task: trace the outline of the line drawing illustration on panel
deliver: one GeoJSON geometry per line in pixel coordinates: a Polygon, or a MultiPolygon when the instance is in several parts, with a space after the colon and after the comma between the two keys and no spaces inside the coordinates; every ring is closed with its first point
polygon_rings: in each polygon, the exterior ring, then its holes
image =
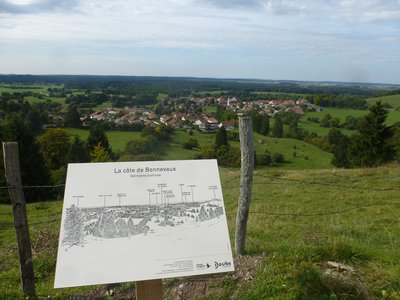
{"type": "Polygon", "coordinates": [[[196,185],[190,185],[180,184],[178,189],[181,197],[175,197],[174,190],[168,189],[168,185],[164,183],[158,183],[157,188],[149,188],[145,189],[148,193],[148,204],[132,205],[121,205],[121,198],[129,197],[127,193],[117,193],[118,202],[118,206],[107,206],[107,199],[114,197],[112,194],[104,194],[98,195],[104,206],[79,208],[79,201],[86,197],[76,195],[71,197],[77,201],[66,209],[66,216],[64,222],[64,234],[62,238],[62,245],[67,252],[69,248],[76,246],[82,248],[90,237],[103,239],[122,238],[133,238],[137,235],[146,235],[156,233],[160,227],[164,227],[171,231],[178,229],[186,224],[195,223],[204,223],[210,220],[217,219],[224,214],[222,199],[216,198],[216,190],[219,188],[215,185],[207,187],[210,191],[210,198],[202,201],[195,201],[195,191],[196,185]]]}

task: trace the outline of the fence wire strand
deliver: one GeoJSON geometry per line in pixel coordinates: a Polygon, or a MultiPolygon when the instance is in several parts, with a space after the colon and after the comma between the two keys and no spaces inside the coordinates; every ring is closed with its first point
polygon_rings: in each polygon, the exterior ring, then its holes
{"type": "MultiPolygon", "coordinates": [[[[261,181],[253,182],[253,185],[268,185],[272,184],[281,185],[286,183],[284,182],[293,182],[306,185],[315,185],[326,186],[369,191],[399,191],[400,188],[384,188],[362,187],[340,184],[336,184],[339,182],[358,183],[360,180],[350,180],[320,181],[291,179],[291,178],[274,177],[256,174],[252,176],[266,179],[266,181],[261,181]]],[[[368,204],[359,206],[355,206],[339,210],[335,210],[316,213],[285,213],[261,211],[250,211],[249,214],[252,215],[286,216],[299,217],[311,217],[332,215],[344,213],[371,207],[384,206],[400,206],[400,202],[398,203],[382,203],[368,204]]],[[[28,223],[29,226],[46,224],[54,222],[60,221],[61,217],[61,212],[42,216],[34,221],[28,223]]],[[[0,186],[0,189],[22,188],[27,189],[58,188],[65,187],[65,184],[59,184],[55,185],[34,185],[12,186],[0,186]]],[[[242,188],[240,184],[234,185],[230,185],[234,180],[238,180],[238,178],[234,178],[227,181],[227,185],[220,186],[225,189],[236,188],[242,188]]],[[[12,216],[11,210],[10,213],[0,213],[0,216],[12,216]]],[[[236,213],[225,214],[231,216],[236,215],[236,213]]],[[[9,226],[13,227],[14,223],[9,226]]]]}

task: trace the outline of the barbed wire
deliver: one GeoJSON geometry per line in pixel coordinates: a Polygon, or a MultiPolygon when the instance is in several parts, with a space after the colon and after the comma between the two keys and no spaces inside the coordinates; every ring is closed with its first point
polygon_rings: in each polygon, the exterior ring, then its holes
{"type": "Polygon", "coordinates": [[[60,184],[56,185],[32,185],[10,186],[9,185],[5,186],[0,186],[0,189],[6,189],[21,188],[25,189],[36,188],[52,188],[65,187],[65,184],[60,184]]]}
{"type": "MultiPolygon", "coordinates": [[[[270,180],[277,180],[294,182],[303,184],[308,185],[316,185],[337,187],[344,188],[363,190],[384,191],[400,191],[400,188],[382,188],[362,187],[352,186],[348,185],[336,184],[336,182],[359,182],[359,180],[339,180],[321,181],[293,179],[289,178],[275,177],[267,176],[259,174],[254,174],[253,177],[259,177],[264,178],[270,180]]],[[[55,185],[33,185],[11,186],[0,186],[0,189],[4,189],[21,188],[25,189],[38,188],[56,188],[65,187],[65,184],[59,184],[55,185]]],[[[268,181],[262,182],[253,182],[253,185],[268,184],[282,184],[284,183],[268,181]]],[[[221,188],[239,188],[244,186],[238,185],[222,185],[221,188]]],[[[231,182],[239,178],[234,178],[227,181],[231,182]]]]}
{"type": "MultiPolygon", "coordinates": [[[[251,184],[256,185],[275,184],[280,185],[285,183],[280,181],[286,181],[307,185],[317,185],[361,190],[374,191],[399,191],[400,188],[383,188],[361,187],[348,185],[338,184],[335,182],[359,182],[359,180],[343,180],[325,181],[303,180],[287,178],[266,176],[259,174],[255,174],[252,176],[268,179],[268,181],[254,182],[251,184]]],[[[367,204],[359,206],[354,206],[349,208],[338,210],[321,212],[319,213],[284,213],[260,211],[251,211],[248,213],[253,215],[260,214],[274,216],[284,216],[303,217],[324,216],[344,213],[365,208],[377,206],[400,206],[400,203],[375,203],[373,204],[367,204]]],[[[59,221],[61,217],[61,212],[48,215],[42,215],[39,219],[35,218],[35,222],[29,223],[29,226],[33,225],[37,225],[59,221]],[[57,219],[48,219],[53,217],[58,217],[57,219]]],[[[27,189],[32,188],[54,188],[65,187],[65,184],[58,184],[56,185],[39,185],[17,186],[0,186],[0,189],[19,188],[27,189]]],[[[238,188],[243,187],[240,185],[222,185],[221,188],[238,188]]],[[[12,216],[12,214],[0,213],[0,216],[12,216]]],[[[227,181],[231,182],[239,178],[232,178],[227,181]]],[[[228,216],[235,215],[234,212],[230,214],[225,214],[228,216]]]]}
{"type": "Polygon", "coordinates": [[[315,185],[328,186],[346,188],[362,190],[367,190],[372,191],[370,190],[377,191],[400,191],[400,188],[382,188],[362,187],[352,186],[346,185],[336,184],[328,182],[314,181],[310,181],[295,179],[276,177],[270,177],[262,175],[253,175],[260,177],[275,180],[280,180],[285,181],[296,182],[306,184],[315,185]]]}
{"type": "MultiPolygon", "coordinates": [[[[303,217],[310,217],[323,216],[339,214],[346,213],[352,211],[373,207],[380,206],[400,206],[400,202],[398,203],[377,203],[361,205],[339,210],[328,211],[317,213],[279,213],[275,212],[257,211],[250,211],[249,214],[252,215],[263,214],[261,215],[280,216],[303,217]]],[[[54,222],[60,221],[61,217],[61,213],[57,214],[54,214],[44,217],[49,218],[47,217],[57,216],[58,218],[47,220],[31,222],[28,222],[28,226],[46,224],[54,222]]],[[[228,213],[227,216],[235,216],[237,213],[228,213]]],[[[9,227],[14,227],[11,223],[9,227]]]]}
{"type": "Polygon", "coordinates": [[[337,210],[324,212],[311,214],[297,213],[279,213],[259,212],[250,212],[250,214],[267,214],[277,216],[290,216],[303,217],[324,216],[329,215],[340,214],[356,210],[377,206],[400,206],[400,203],[381,203],[377,204],[369,204],[358,206],[351,207],[346,209],[337,210]]]}
{"type": "MultiPolygon", "coordinates": [[[[35,225],[39,225],[51,223],[55,222],[60,221],[61,217],[61,215],[60,214],[59,218],[42,221],[29,222],[29,219],[28,222],[28,227],[34,226],[35,225]]],[[[24,225],[14,225],[12,221],[11,221],[8,227],[10,228],[12,227],[21,228],[19,227],[24,227],[24,225]]]]}
{"type": "Polygon", "coordinates": [[[28,226],[38,225],[50,223],[60,221],[61,217],[61,216],[60,214],[60,218],[49,220],[37,222],[29,223],[28,221],[28,226]]]}
{"type": "MultiPolygon", "coordinates": [[[[286,216],[301,217],[305,217],[324,216],[329,215],[340,214],[352,211],[370,207],[379,206],[400,206],[400,203],[380,203],[378,204],[369,204],[360,206],[356,206],[345,209],[339,210],[330,211],[318,213],[278,213],[274,212],[258,211],[250,211],[249,214],[254,214],[252,215],[259,214],[275,216],[286,216]]],[[[237,214],[235,213],[230,213],[225,215],[229,216],[234,216],[237,214]]]]}

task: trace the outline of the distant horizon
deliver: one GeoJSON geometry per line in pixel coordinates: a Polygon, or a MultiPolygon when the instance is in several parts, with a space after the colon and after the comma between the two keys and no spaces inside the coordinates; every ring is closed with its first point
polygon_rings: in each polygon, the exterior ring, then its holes
{"type": "Polygon", "coordinates": [[[259,78],[233,77],[214,77],[206,76],[208,77],[198,76],[182,76],[160,75],[130,75],[108,74],[74,74],[52,73],[47,74],[45,73],[40,74],[26,73],[0,73],[0,76],[46,76],[63,77],[61,76],[70,77],[81,77],[79,76],[86,77],[118,77],[127,78],[131,77],[136,78],[160,78],[183,79],[213,80],[222,80],[233,81],[242,80],[246,81],[267,82],[287,82],[310,83],[317,83],[321,84],[325,83],[338,84],[357,84],[366,85],[399,86],[400,88],[400,83],[380,82],[369,82],[351,81],[329,80],[311,80],[289,79],[281,79],[259,78]]]}

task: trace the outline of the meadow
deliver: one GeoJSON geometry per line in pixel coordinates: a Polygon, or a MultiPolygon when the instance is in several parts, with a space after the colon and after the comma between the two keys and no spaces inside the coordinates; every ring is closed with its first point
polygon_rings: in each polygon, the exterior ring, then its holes
{"type": "MultiPolygon", "coordinates": [[[[301,118],[299,123],[299,127],[308,131],[317,133],[320,136],[326,136],[331,128],[323,127],[317,123],[308,121],[307,118],[318,118],[321,120],[326,114],[330,114],[334,118],[339,118],[341,123],[343,123],[347,116],[360,117],[367,115],[369,111],[367,110],[344,109],[338,108],[323,108],[323,111],[319,112],[308,112],[304,114],[301,118]]],[[[385,123],[388,125],[392,125],[400,121],[400,111],[392,109],[389,109],[389,113],[385,123]]],[[[355,133],[355,130],[349,130],[341,128],[342,133],[347,135],[351,135],[355,133]]],[[[370,104],[374,104],[376,102],[376,98],[373,98],[375,102],[370,102],[370,104]]],[[[399,103],[400,106],[400,100],[399,103]]]]}
{"type": "Polygon", "coordinates": [[[63,86],[61,85],[50,84],[42,85],[44,84],[36,85],[15,84],[9,85],[11,84],[4,84],[0,83],[0,94],[3,92],[13,93],[15,92],[19,92],[21,93],[29,91],[35,93],[49,94],[48,93],[48,88],[59,88],[63,86]]]}
{"type": "MultiPolygon", "coordinates": [[[[267,151],[271,153],[283,153],[285,160],[284,164],[275,165],[274,168],[291,169],[314,169],[329,168],[331,165],[332,154],[322,150],[311,144],[301,141],[292,139],[267,137],[254,132],[253,142],[257,156],[267,151]]],[[[207,145],[215,143],[215,133],[205,133],[194,131],[190,134],[183,130],[174,130],[168,142],[159,142],[158,149],[158,154],[161,160],[193,159],[201,153],[201,147],[207,145]],[[183,143],[191,138],[197,139],[200,147],[189,150],[183,148],[183,143]]],[[[137,140],[142,138],[139,132],[113,131],[107,131],[106,134],[113,151],[121,153],[124,150],[126,143],[132,140],[137,140]]],[[[90,131],[86,129],[79,129],[65,128],[66,132],[72,136],[76,135],[86,141],[90,131]]],[[[237,141],[228,141],[232,147],[240,148],[240,143],[237,141]]]]}
{"type": "Polygon", "coordinates": [[[400,94],[396,95],[382,96],[381,97],[369,98],[365,100],[370,104],[374,104],[378,100],[382,102],[382,103],[386,103],[392,106],[393,110],[394,109],[400,108],[400,94]]]}
{"type": "MultiPolygon", "coordinates": [[[[342,289],[337,286],[329,286],[323,279],[327,261],[340,262],[353,268],[361,289],[373,299],[400,299],[400,267],[398,259],[400,255],[400,229],[399,208],[400,165],[394,164],[372,169],[362,169],[286,170],[270,168],[256,169],[254,173],[253,189],[247,233],[246,248],[247,256],[260,257],[253,279],[240,283],[230,277],[225,277],[217,284],[226,290],[223,296],[214,293],[211,284],[207,299],[360,299],[356,289],[342,289]]],[[[28,217],[32,243],[37,292],[39,296],[61,299],[74,295],[101,296],[106,289],[100,286],[61,289],[53,290],[53,285],[62,201],[28,204],[28,217]]],[[[3,204],[0,208],[0,299],[21,299],[17,250],[11,207],[3,204]]],[[[239,169],[220,168],[220,172],[230,235],[233,247],[234,230],[239,189],[239,169]]],[[[133,285],[124,284],[114,287],[115,294],[132,292],[133,285]]],[[[164,290],[168,293],[175,281],[166,280],[164,290]]]]}

